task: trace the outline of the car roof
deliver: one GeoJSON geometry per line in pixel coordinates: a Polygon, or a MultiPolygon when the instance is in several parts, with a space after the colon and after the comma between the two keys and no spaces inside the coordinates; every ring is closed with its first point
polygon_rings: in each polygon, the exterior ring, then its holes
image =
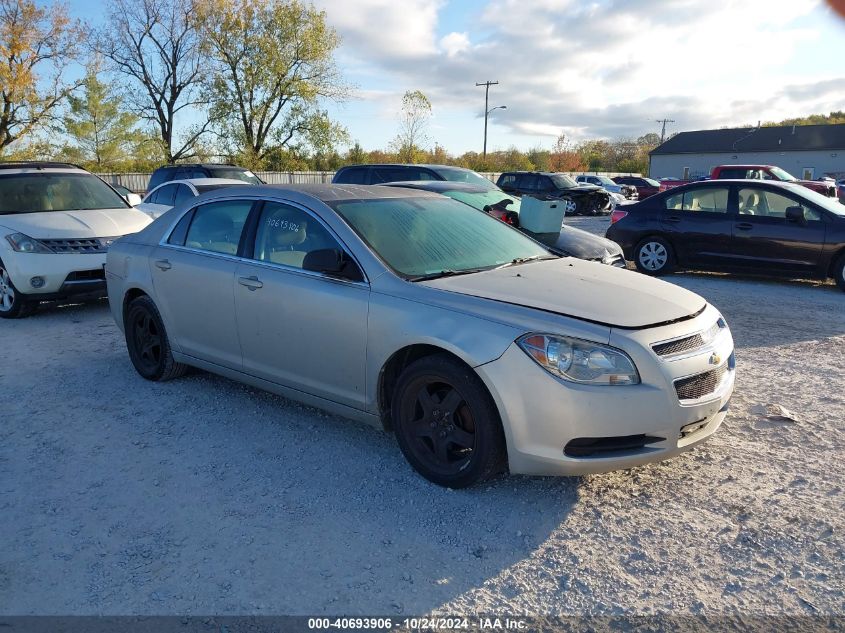
{"type": "Polygon", "coordinates": [[[81,171],[89,174],[85,169],[77,165],[71,163],[52,161],[10,161],[6,162],[0,162],[0,170],[32,170],[57,169],[65,171],[81,171]]]}
{"type": "Polygon", "coordinates": [[[422,197],[439,197],[437,193],[415,189],[393,187],[380,185],[322,184],[274,184],[252,185],[245,183],[240,183],[242,187],[229,187],[208,192],[202,194],[196,199],[201,200],[223,196],[234,197],[241,195],[252,197],[274,197],[286,194],[295,194],[291,197],[310,197],[326,204],[345,201],[358,201],[397,198],[422,197]]]}
{"type": "Polygon", "coordinates": [[[250,171],[248,168],[233,164],[223,163],[177,163],[179,164],[165,165],[158,168],[156,170],[175,169],[189,167],[214,168],[215,167],[232,167],[242,169],[246,171],[250,171]]]}
{"type": "Polygon", "coordinates": [[[157,189],[166,185],[185,183],[196,186],[217,185],[222,185],[226,184],[233,185],[242,185],[255,186],[238,179],[224,178],[217,178],[206,177],[202,178],[178,179],[165,182],[155,188],[157,189]]]}
{"type": "Polygon", "coordinates": [[[413,168],[444,169],[452,169],[468,171],[473,171],[466,168],[452,165],[432,164],[414,164],[392,163],[369,163],[365,164],[355,164],[345,166],[338,170],[339,171],[350,168],[369,167],[388,167],[413,168]]]}
{"type": "Polygon", "coordinates": [[[730,168],[734,168],[753,169],[770,168],[774,165],[762,164],[725,164],[717,166],[717,168],[721,169],[730,168]]]}
{"type": "Polygon", "coordinates": [[[790,182],[770,180],[754,179],[719,179],[713,180],[711,179],[686,183],[683,185],[667,189],[668,192],[696,187],[716,187],[722,185],[736,184],[749,186],[749,182],[755,185],[763,185],[797,191],[805,191],[806,188],[796,182],[790,182]]]}

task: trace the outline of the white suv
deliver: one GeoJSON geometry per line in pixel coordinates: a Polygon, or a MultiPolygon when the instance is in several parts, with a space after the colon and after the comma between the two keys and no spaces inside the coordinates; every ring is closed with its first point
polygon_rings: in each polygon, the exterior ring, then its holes
{"type": "Polygon", "coordinates": [[[103,267],[108,247],[115,238],[141,230],[151,222],[149,216],[130,207],[116,191],[99,178],[83,169],[69,164],[46,162],[0,163],[0,318],[17,318],[30,315],[41,301],[68,298],[72,296],[104,296],[106,287],[103,267]]]}

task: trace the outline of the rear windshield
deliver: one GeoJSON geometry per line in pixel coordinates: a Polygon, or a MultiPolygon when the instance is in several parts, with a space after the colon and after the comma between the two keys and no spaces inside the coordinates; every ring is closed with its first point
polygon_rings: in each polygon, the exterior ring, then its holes
{"type": "Polygon", "coordinates": [[[263,182],[251,171],[239,168],[219,167],[208,168],[210,176],[215,178],[236,179],[251,184],[263,184],[263,182]]]}
{"type": "Polygon", "coordinates": [[[104,182],[95,176],[87,173],[75,173],[47,172],[43,173],[17,174],[0,176],[0,215],[62,211],[104,209],[125,208],[129,206],[121,196],[104,182]]]}
{"type": "Polygon", "coordinates": [[[463,182],[483,187],[486,189],[499,189],[492,181],[469,169],[455,168],[437,168],[434,171],[446,180],[453,182],[463,182]]]}
{"type": "Polygon", "coordinates": [[[221,184],[195,185],[194,186],[199,194],[218,189],[223,188],[234,186],[241,186],[230,183],[223,183],[221,184]]]}

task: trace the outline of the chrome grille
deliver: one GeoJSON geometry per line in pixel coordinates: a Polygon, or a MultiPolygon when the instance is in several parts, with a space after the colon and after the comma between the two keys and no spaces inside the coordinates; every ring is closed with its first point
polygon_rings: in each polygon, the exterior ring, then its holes
{"type": "Polygon", "coordinates": [[[107,252],[109,245],[117,238],[108,237],[104,238],[57,239],[41,239],[39,241],[49,248],[55,253],[62,254],[78,254],[101,253],[107,252]]]}
{"type": "Polygon", "coordinates": [[[677,380],[674,383],[677,395],[680,400],[693,400],[698,399],[715,392],[728,370],[728,363],[726,363],[715,369],[700,374],[677,380]]]}

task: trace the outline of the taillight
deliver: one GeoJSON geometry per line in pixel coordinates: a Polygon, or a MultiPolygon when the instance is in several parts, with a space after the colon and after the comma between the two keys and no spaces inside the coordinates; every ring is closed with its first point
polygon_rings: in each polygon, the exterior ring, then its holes
{"type": "Polygon", "coordinates": [[[628,215],[627,211],[620,210],[616,209],[611,214],[611,225],[619,221],[628,215]]]}

